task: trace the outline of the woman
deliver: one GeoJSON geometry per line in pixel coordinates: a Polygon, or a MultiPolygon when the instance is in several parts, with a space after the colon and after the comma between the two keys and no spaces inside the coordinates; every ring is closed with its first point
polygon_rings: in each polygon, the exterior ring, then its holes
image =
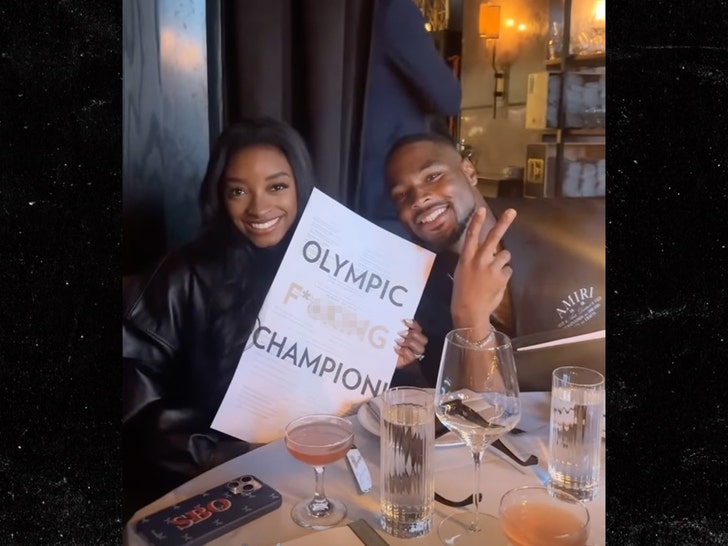
{"type": "MultiPolygon", "coordinates": [[[[314,176],[310,158],[302,138],[287,124],[263,117],[236,124],[223,131],[213,148],[199,197],[204,230],[199,238],[177,252],[170,253],[143,282],[124,315],[123,328],[124,383],[123,422],[126,518],[135,510],[204,471],[251,449],[250,444],[209,428],[223,398],[260,309],[314,185],[314,176]]],[[[415,323],[411,325],[397,349],[400,367],[422,354],[426,340],[415,323]]]]}

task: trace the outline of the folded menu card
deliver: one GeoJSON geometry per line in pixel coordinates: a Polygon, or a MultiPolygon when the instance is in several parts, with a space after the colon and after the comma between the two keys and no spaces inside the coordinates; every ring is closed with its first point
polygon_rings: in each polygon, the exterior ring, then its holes
{"type": "Polygon", "coordinates": [[[403,320],[414,316],[434,260],[434,254],[369,222],[318,190],[312,194],[259,314],[257,326],[248,340],[231,383],[212,424],[214,429],[251,442],[266,443],[282,437],[286,423],[299,416],[316,413],[349,414],[366,400],[386,390],[396,365],[395,341],[400,331],[406,330],[403,320]]]}
{"type": "Polygon", "coordinates": [[[513,338],[513,344],[520,389],[524,391],[551,391],[552,371],[559,366],[580,366],[593,369],[604,374],[606,361],[605,348],[605,330],[589,331],[584,328],[568,328],[513,338]]]}
{"type": "Polygon", "coordinates": [[[593,340],[605,338],[605,329],[572,336],[564,336],[562,331],[559,333],[564,337],[558,337],[555,339],[549,339],[546,337],[542,337],[541,341],[535,342],[533,337],[527,345],[521,337],[521,341],[520,346],[516,347],[516,351],[526,351],[546,348],[593,340]]]}

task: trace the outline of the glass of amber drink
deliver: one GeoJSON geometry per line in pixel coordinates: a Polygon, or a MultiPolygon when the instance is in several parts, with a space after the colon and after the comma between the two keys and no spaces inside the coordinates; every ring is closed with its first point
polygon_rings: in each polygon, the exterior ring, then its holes
{"type": "Polygon", "coordinates": [[[346,517],[347,509],[343,502],[326,496],[324,490],[324,471],[325,465],[333,463],[344,457],[353,444],[354,437],[352,424],[348,420],[336,416],[319,414],[298,418],[289,423],[285,431],[285,444],[292,456],[300,461],[313,466],[315,473],[315,491],[312,499],[300,501],[292,508],[291,515],[294,522],[303,527],[318,529],[326,529],[339,523],[346,517]]]}
{"type": "Polygon", "coordinates": [[[589,535],[589,513],[586,507],[575,497],[567,493],[540,486],[527,486],[510,490],[501,498],[499,510],[501,526],[511,546],[585,546],[589,535]]]}

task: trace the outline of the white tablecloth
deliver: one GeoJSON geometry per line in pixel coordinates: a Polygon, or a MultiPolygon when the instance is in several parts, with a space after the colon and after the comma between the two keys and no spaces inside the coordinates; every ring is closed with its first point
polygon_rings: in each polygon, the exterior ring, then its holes
{"type": "MultiPolygon", "coordinates": [[[[139,519],[244,474],[253,474],[282,493],[283,503],[280,508],[225,535],[210,543],[215,546],[270,546],[315,532],[298,526],[290,518],[291,507],[299,500],[313,496],[314,474],[312,468],[293,459],[281,440],[256,449],[209,471],[188,482],[137,512],[126,526],[123,543],[127,546],[144,546],[144,541],[134,533],[134,526],[139,519]]],[[[378,530],[379,488],[379,438],[364,429],[352,416],[355,428],[355,442],[369,466],[374,486],[368,494],[361,494],[345,460],[326,466],[325,488],[326,494],[344,501],[348,508],[348,516],[343,524],[362,518],[378,530]]],[[[506,462],[490,448],[486,453],[481,470],[482,512],[496,515],[500,498],[508,490],[515,487],[540,484],[536,474],[528,467],[516,467],[506,462]]],[[[467,447],[458,446],[436,448],[436,492],[450,500],[460,500],[471,494],[474,482],[472,457],[467,447]]],[[[539,465],[545,472],[548,440],[549,392],[522,393],[523,415],[521,427],[530,432],[522,435],[508,435],[508,440],[525,453],[535,453],[539,459],[539,465]]],[[[587,504],[591,518],[590,546],[605,545],[605,505],[604,464],[602,464],[600,489],[597,499],[587,504]]],[[[441,546],[436,527],[445,516],[468,508],[450,508],[436,502],[434,530],[426,536],[415,540],[394,538],[380,530],[381,536],[392,546],[404,545],[441,546]]]]}

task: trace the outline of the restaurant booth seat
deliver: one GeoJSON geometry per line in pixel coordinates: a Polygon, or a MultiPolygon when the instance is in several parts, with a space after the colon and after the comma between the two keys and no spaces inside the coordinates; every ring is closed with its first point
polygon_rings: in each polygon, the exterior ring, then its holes
{"type": "Polygon", "coordinates": [[[605,375],[605,339],[601,338],[572,344],[524,352],[516,350],[515,358],[520,390],[524,392],[535,391],[550,391],[552,384],[552,373],[554,369],[563,366],[578,366],[595,370],[605,375]]]}
{"type": "Polygon", "coordinates": [[[513,303],[515,315],[526,318],[519,321],[512,336],[520,388],[524,391],[550,391],[553,370],[562,366],[581,366],[605,373],[605,338],[603,334],[594,334],[605,330],[606,284],[605,198],[547,198],[537,199],[508,197],[486,198],[486,200],[497,216],[510,206],[518,210],[518,216],[504,237],[504,244],[511,252],[511,261],[514,271],[510,281],[510,288],[520,294],[513,303]],[[593,335],[592,339],[529,350],[522,348],[562,340],[585,334],[593,335]],[[572,302],[570,292],[586,288],[591,289],[591,297],[581,302],[572,302]],[[567,297],[577,312],[570,318],[564,313],[567,297]],[[561,322],[569,322],[579,325],[556,326],[561,322]]]}

